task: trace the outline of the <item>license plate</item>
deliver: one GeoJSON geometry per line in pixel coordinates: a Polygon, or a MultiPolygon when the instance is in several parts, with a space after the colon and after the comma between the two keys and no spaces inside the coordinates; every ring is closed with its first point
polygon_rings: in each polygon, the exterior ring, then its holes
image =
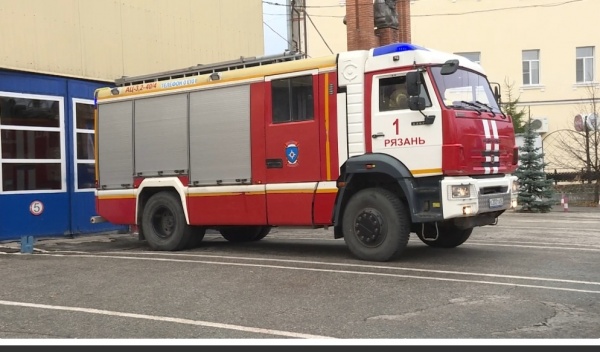
{"type": "Polygon", "coordinates": [[[492,198],[490,199],[489,200],[489,204],[490,208],[494,208],[503,206],[503,198],[492,198]]]}

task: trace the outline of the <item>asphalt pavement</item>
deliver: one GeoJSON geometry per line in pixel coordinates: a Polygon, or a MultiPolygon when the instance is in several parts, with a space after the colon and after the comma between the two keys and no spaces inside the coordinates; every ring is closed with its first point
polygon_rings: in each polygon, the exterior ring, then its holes
{"type": "Polygon", "coordinates": [[[573,208],[566,212],[558,208],[549,214],[507,212],[501,216],[497,225],[478,228],[465,244],[453,249],[433,248],[412,235],[401,259],[385,263],[360,261],[351,256],[342,239],[335,240],[331,229],[308,229],[276,228],[262,241],[255,243],[229,243],[212,230],[199,247],[179,252],[155,252],[134,234],[112,233],[35,240],[34,254],[20,254],[20,241],[0,243],[0,264],[3,284],[0,293],[0,341],[11,339],[158,339],[202,341],[206,339],[340,339],[349,340],[362,339],[404,342],[408,339],[489,339],[507,341],[514,339],[558,339],[558,344],[577,339],[600,342],[600,273],[599,268],[600,238],[600,208],[573,208]]]}
{"type": "MultiPolygon", "coordinates": [[[[55,249],[59,248],[67,247],[73,250],[109,250],[118,250],[139,248],[141,243],[136,235],[129,233],[124,234],[114,231],[100,233],[88,234],[72,237],[43,237],[34,239],[33,247],[33,251],[42,252],[48,249],[47,247],[55,249]]],[[[588,214],[593,217],[598,216],[600,223],[600,207],[594,207],[572,206],[565,207],[561,204],[553,206],[551,213],[562,218],[568,218],[574,216],[588,214]]],[[[0,241],[0,251],[7,252],[18,252],[22,250],[25,252],[29,252],[27,248],[22,248],[21,239],[9,241],[0,241]]],[[[504,214],[521,215],[526,216],[540,213],[521,212],[514,210],[509,210],[504,214]]],[[[213,230],[208,230],[207,233],[219,234],[213,230]]],[[[281,228],[286,230],[286,227],[281,228]]]]}

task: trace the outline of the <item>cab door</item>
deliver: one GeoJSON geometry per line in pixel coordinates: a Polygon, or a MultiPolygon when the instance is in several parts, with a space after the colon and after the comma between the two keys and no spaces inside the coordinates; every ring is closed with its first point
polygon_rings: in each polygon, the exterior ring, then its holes
{"type": "Polygon", "coordinates": [[[312,206],[314,194],[321,172],[319,126],[320,116],[318,107],[318,79],[317,70],[267,77],[266,82],[265,116],[266,158],[267,202],[268,220],[271,225],[312,225],[312,206]]]}
{"type": "Polygon", "coordinates": [[[378,74],[372,76],[371,103],[371,136],[372,152],[388,154],[401,161],[416,177],[441,174],[442,170],[442,113],[429,79],[424,75],[422,82],[421,95],[425,100],[425,108],[422,112],[410,110],[408,104],[408,96],[406,88],[406,72],[397,72],[393,73],[378,74]],[[429,120],[433,119],[432,123],[425,123],[425,115],[429,120]]]}

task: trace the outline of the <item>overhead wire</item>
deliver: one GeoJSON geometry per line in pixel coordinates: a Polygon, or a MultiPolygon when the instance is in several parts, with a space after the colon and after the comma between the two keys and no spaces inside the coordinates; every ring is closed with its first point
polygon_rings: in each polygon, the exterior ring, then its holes
{"type": "MultiPolygon", "coordinates": [[[[342,15],[325,15],[313,14],[310,16],[314,17],[318,17],[335,18],[342,18],[346,16],[342,15]]],[[[274,13],[263,13],[263,15],[274,16],[287,16],[287,14],[279,13],[280,14],[274,13]]]]}
{"type": "Polygon", "coordinates": [[[305,11],[306,16],[309,20],[312,25],[319,35],[326,46],[330,52],[331,53],[333,54],[333,52],[329,45],[317,27],[311,18],[311,16],[306,12],[305,11]]]}
{"type": "MultiPolygon", "coordinates": [[[[454,16],[471,14],[476,13],[480,13],[501,11],[517,9],[544,7],[555,7],[583,1],[584,0],[569,0],[558,3],[544,4],[526,5],[491,9],[477,10],[458,13],[445,13],[433,14],[415,15],[411,14],[411,17],[421,17],[444,16],[454,16]]],[[[310,15],[305,11],[307,17],[318,34],[331,53],[334,53],[313,21],[311,17],[336,18],[343,18],[346,16],[336,15],[322,15],[316,14],[310,15]]],[[[300,7],[307,9],[310,8],[337,8],[342,7],[339,5],[305,5],[300,7]]],[[[285,4],[268,1],[261,1],[265,4],[275,6],[279,6],[292,7],[292,5],[285,4]]],[[[294,45],[291,43],[267,24],[263,20],[263,23],[269,27],[273,31],[291,45],[294,45]]],[[[263,15],[275,16],[278,15],[287,16],[287,14],[281,14],[263,13],[263,15]]],[[[367,3],[366,5],[358,5],[361,6],[373,6],[367,3]]]]}
{"type": "Polygon", "coordinates": [[[286,38],[279,33],[267,23],[263,20],[263,24],[268,27],[271,31],[277,35],[290,45],[293,46],[293,44],[286,38]]]}
{"type": "MultiPolygon", "coordinates": [[[[456,13],[445,13],[431,14],[415,15],[411,14],[411,17],[421,17],[444,16],[456,16],[477,13],[492,12],[510,10],[516,9],[535,8],[542,8],[555,7],[567,5],[573,3],[584,1],[585,0],[569,0],[561,2],[548,4],[544,4],[524,5],[509,7],[488,9],[468,11],[456,13]]],[[[308,5],[301,7],[308,8],[338,8],[344,6],[336,5],[308,5]]],[[[282,6],[291,7],[291,5],[272,2],[270,1],[263,1],[264,4],[276,6],[282,6]]],[[[327,17],[338,18],[341,16],[335,16],[319,15],[319,17],[327,17]]],[[[360,4],[357,6],[373,6],[370,4],[360,4]]],[[[317,15],[313,15],[313,17],[317,17],[317,15]]],[[[275,14],[269,14],[272,15],[277,15],[275,14]]]]}
{"type": "MultiPolygon", "coordinates": [[[[277,35],[281,38],[292,47],[296,46],[295,45],[295,44],[289,41],[289,40],[279,33],[267,23],[263,20],[263,24],[266,26],[277,35]]],[[[309,54],[303,53],[307,56],[306,57],[310,58],[309,54]]]]}

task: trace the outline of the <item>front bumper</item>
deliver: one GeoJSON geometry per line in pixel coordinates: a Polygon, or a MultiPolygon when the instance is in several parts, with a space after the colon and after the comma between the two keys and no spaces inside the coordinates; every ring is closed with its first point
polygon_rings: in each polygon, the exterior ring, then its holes
{"type": "Polygon", "coordinates": [[[443,218],[448,219],[463,217],[469,217],[487,213],[502,211],[516,207],[517,193],[513,191],[513,185],[517,180],[517,176],[507,175],[503,175],[493,178],[452,177],[445,177],[441,182],[443,218]],[[450,190],[452,186],[464,186],[469,185],[471,189],[470,196],[463,198],[452,198],[452,193],[450,190]]]}

